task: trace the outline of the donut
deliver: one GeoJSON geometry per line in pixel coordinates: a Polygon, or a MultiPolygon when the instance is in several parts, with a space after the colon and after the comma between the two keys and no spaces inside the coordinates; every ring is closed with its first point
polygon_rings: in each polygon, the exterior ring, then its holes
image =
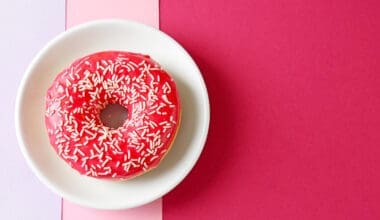
{"type": "Polygon", "coordinates": [[[179,127],[181,111],[179,95],[173,78],[156,62],[147,55],[121,51],[102,51],[77,59],[68,67],[58,74],[47,91],[45,103],[45,123],[50,144],[61,159],[82,175],[103,179],[129,179],[147,172],[158,166],[172,145],[179,127]],[[124,121],[117,127],[109,127],[102,119],[100,115],[109,105],[118,105],[125,109],[127,115],[124,121]]]}

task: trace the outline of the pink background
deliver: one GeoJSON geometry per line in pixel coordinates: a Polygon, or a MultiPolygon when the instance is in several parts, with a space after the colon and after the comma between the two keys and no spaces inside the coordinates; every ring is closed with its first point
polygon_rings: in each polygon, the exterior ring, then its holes
{"type": "Polygon", "coordinates": [[[207,83],[212,108],[210,133],[207,144],[199,162],[185,181],[163,199],[163,220],[187,219],[380,219],[380,61],[380,1],[338,0],[307,1],[303,0],[236,0],[232,1],[174,0],[160,0],[160,28],[170,34],[186,47],[199,65],[207,83]]]}
{"type": "Polygon", "coordinates": [[[145,218],[170,220],[184,219],[380,219],[380,134],[380,51],[380,2],[372,0],[363,1],[355,0],[316,1],[298,0],[236,0],[232,1],[172,0],[161,0],[159,10],[158,0],[112,0],[107,4],[102,0],[96,8],[93,1],[81,0],[29,1],[22,0],[9,3],[0,3],[0,18],[3,30],[0,45],[2,50],[3,84],[0,88],[0,96],[4,103],[1,113],[0,137],[3,141],[0,153],[7,156],[0,163],[1,190],[0,195],[0,219],[60,219],[60,199],[39,183],[26,166],[17,148],[15,137],[11,130],[13,113],[14,99],[18,83],[26,66],[38,49],[54,36],[65,29],[65,11],[67,26],[98,18],[115,17],[136,19],[157,27],[159,22],[161,29],[174,37],[189,51],[199,65],[208,87],[212,110],[209,137],[204,151],[198,163],[189,176],[173,191],[163,198],[163,212],[161,213],[161,200],[135,210],[107,212],[80,207],[67,202],[63,203],[63,220],[94,218],[111,220],[145,218]]]}

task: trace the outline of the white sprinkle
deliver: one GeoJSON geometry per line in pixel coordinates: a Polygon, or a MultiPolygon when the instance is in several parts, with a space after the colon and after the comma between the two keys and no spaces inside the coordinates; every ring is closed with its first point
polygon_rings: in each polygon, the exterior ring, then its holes
{"type": "Polygon", "coordinates": [[[111,160],[107,158],[106,161],[105,159],[101,166],[104,167],[105,165],[106,164],[111,160]]]}
{"type": "Polygon", "coordinates": [[[82,167],[84,167],[87,162],[87,159],[82,158],[81,168],[82,167]]]}
{"type": "Polygon", "coordinates": [[[129,61],[129,65],[130,64],[135,67],[138,68],[138,65],[135,63],[131,61],[129,61]]]}
{"type": "Polygon", "coordinates": [[[82,156],[86,156],[85,155],[82,150],[78,149],[79,148],[76,148],[78,153],[82,156]]]}
{"type": "Polygon", "coordinates": [[[166,94],[162,95],[161,97],[164,101],[165,102],[170,105],[172,105],[172,102],[168,100],[168,98],[166,94]]]}
{"type": "Polygon", "coordinates": [[[150,162],[151,162],[157,159],[158,158],[160,157],[157,155],[152,157],[151,156],[150,162]]]}
{"type": "Polygon", "coordinates": [[[93,147],[97,152],[98,153],[99,153],[100,155],[101,151],[95,143],[94,142],[93,147]]]}
{"type": "Polygon", "coordinates": [[[66,86],[71,86],[71,82],[66,78],[65,83],[66,81],[66,86]]]}
{"type": "Polygon", "coordinates": [[[130,168],[130,163],[124,163],[123,166],[124,170],[128,173],[130,168]]]}
{"type": "Polygon", "coordinates": [[[117,169],[120,165],[120,161],[117,161],[115,165],[115,166],[117,169]]]}

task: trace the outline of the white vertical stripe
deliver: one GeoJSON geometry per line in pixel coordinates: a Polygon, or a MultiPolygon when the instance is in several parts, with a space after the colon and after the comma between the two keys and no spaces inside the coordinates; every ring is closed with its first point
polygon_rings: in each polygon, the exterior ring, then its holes
{"type": "Polygon", "coordinates": [[[18,0],[16,1],[0,1],[0,31],[1,35],[0,39],[0,62],[1,66],[0,77],[0,99],[2,103],[0,110],[0,153],[1,157],[0,164],[0,219],[47,219],[56,220],[60,219],[61,199],[42,184],[37,179],[26,165],[18,146],[15,134],[14,123],[14,109],[16,92],[22,76],[27,66],[37,52],[46,42],[59,33],[64,31],[65,17],[65,0],[18,0]]]}

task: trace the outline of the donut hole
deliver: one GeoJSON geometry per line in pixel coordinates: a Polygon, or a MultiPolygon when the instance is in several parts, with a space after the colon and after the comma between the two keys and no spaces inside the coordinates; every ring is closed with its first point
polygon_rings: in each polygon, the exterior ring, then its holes
{"type": "Polygon", "coordinates": [[[105,107],[100,113],[100,120],[102,121],[103,125],[114,129],[118,128],[122,126],[126,120],[128,115],[128,111],[126,108],[119,104],[109,104],[105,106],[105,107]]]}

